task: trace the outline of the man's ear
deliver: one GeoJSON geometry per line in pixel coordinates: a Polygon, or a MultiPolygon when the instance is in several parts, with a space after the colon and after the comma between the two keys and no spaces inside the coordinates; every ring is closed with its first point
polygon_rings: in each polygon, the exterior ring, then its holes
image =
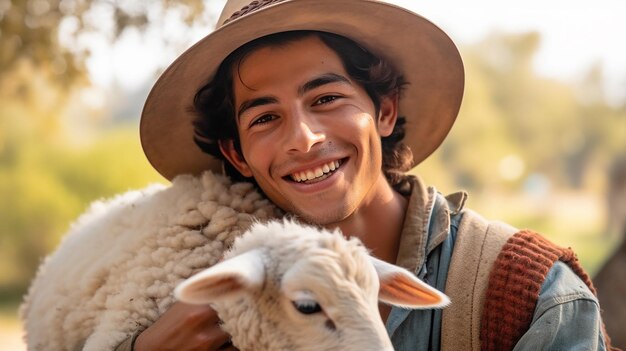
{"type": "Polygon", "coordinates": [[[234,141],[231,139],[227,140],[222,140],[218,141],[219,148],[222,153],[231,165],[245,177],[252,177],[253,175],[249,167],[243,157],[236,149],[234,145],[234,141]]]}
{"type": "Polygon", "coordinates": [[[399,93],[394,93],[389,95],[382,97],[380,103],[379,117],[377,123],[379,133],[381,137],[386,137],[390,135],[393,131],[396,122],[398,117],[398,107],[399,93]]]}

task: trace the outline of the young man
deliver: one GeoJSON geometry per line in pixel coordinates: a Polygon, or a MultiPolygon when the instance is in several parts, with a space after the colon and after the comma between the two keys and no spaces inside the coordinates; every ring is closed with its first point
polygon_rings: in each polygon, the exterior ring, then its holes
{"type": "MultiPolygon", "coordinates": [[[[409,311],[381,306],[381,312],[396,350],[494,349],[536,350],[541,349],[606,349],[598,303],[586,278],[568,252],[536,238],[533,234],[486,221],[471,211],[462,211],[465,194],[459,193],[446,198],[404,173],[436,149],[452,126],[460,105],[464,80],[462,63],[453,42],[433,24],[406,10],[379,1],[355,0],[275,0],[255,1],[227,1],[218,29],[178,58],[157,82],[147,101],[142,118],[142,144],[153,166],[169,180],[178,174],[225,170],[233,179],[253,181],[267,197],[286,212],[307,222],[341,230],[346,235],[359,237],[377,258],[405,267],[436,288],[449,294],[454,304],[445,310],[409,311]],[[511,255],[524,261],[512,270],[511,255]]],[[[119,346],[117,350],[205,350],[234,349],[218,325],[218,318],[210,308],[175,304],[150,327],[119,346]]]]}

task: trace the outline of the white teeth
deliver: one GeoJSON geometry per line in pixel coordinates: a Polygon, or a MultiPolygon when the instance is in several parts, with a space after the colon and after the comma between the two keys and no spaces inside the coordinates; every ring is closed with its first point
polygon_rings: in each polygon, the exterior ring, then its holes
{"type": "Polygon", "coordinates": [[[323,175],[335,170],[339,167],[340,163],[339,161],[332,161],[328,163],[316,168],[305,171],[292,174],[291,178],[297,182],[303,182],[308,180],[312,180],[323,176],[323,175]]]}

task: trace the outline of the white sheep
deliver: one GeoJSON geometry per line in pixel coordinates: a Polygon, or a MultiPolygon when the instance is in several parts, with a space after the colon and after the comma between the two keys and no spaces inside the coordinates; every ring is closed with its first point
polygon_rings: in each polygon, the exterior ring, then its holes
{"type": "Polygon", "coordinates": [[[233,184],[224,177],[206,171],[201,177],[178,176],[169,187],[158,185],[120,195],[111,200],[95,202],[74,224],[59,246],[40,266],[21,307],[21,311],[28,350],[73,350],[94,351],[111,350],[135,331],[146,328],[156,321],[175,301],[173,291],[176,286],[190,276],[216,264],[238,236],[248,229],[254,220],[265,220],[282,215],[279,210],[255,191],[251,184],[239,183],[233,184]]]}
{"type": "Polygon", "coordinates": [[[255,224],[248,233],[236,240],[232,250],[225,255],[226,260],[190,278],[178,286],[175,291],[176,297],[185,302],[197,304],[210,304],[215,308],[223,322],[223,328],[232,335],[234,345],[243,351],[288,350],[359,350],[389,351],[393,348],[379,314],[378,301],[407,308],[440,308],[450,303],[446,296],[418,279],[410,272],[372,257],[357,238],[345,239],[339,231],[331,232],[297,224],[292,221],[273,221],[266,224],[255,224]]]}
{"type": "Polygon", "coordinates": [[[95,351],[112,350],[123,340],[137,330],[147,328],[175,301],[173,291],[177,284],[194,274],[218,262],[227,248],[249,227],[254,219],[267,219],[281,214],[274,206],[257,192],[251,184],[243,183],[232,184],[224,177],[207,172],[200,177],[178,176],[169,187],[159,185],[151,186],[141,191],[131,191],[107,201],[98,201],[74,224],[59,246],[41,265],[21,308],[26,340],[29,350],[74,350],[95,351]]]}

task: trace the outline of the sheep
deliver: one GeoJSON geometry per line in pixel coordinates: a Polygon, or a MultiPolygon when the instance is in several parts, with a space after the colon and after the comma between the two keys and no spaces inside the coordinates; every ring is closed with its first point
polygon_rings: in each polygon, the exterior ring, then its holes
{"type": "Polygon", "coordinates": [[[283,215],[278,209],[256,191],[251,183],[231,183],[226,177],[207,172],[200,176],[178,176],[170,186],[153,185],[141,190],[127,192],[107,201],[97,201],[75,222],[58,247],[40,266],[20,309],[25,332],[25,339],[29,350],[76,350],[95,351],[112,350],[133,332],[147,328],[174,303],[173,290],[177,284],[194,274],[218,262],[227,248],[256,220],[263,220],[283,215]]]}
{"type": "Polygon", "coordinates": [[[210,304],[217,312],[223,322],[223,329],[232,335],[233,344],[243,351],[288,350],[378,350],[385,351],[394,350],[379,313],[378,301],[406,308],[440,308],[449,304],[449,299],[442,293],[422,282],[408,271],[372,257],[357,238],[345,239],[338,230],[332,232],[285,220],[254,224],[246,234],[236,239],[233,249],[225,254],[226,260],[193,276],[176,287],[175,296],[182,301],[194,304],[210,304]]]}
{"type": "Polygon", "coordinates": [[[264,221],[284,216],[282,212],[256,191],[251,183],[232,183],[226,177],[206,172],[199,176],[183,175],[174,179],[171,186],[153,185],[141,190],[127,192],[109,200],[95,202],[72,226],[57,249],[47,257],[40,266],[20,309],[28,350],[76,350],[93,351],[112,350],[131,334],[149,327],[175,302],[174,289],[178,284],[195,274],[218,263],[227,249],[256,221],[264,221]]]}

